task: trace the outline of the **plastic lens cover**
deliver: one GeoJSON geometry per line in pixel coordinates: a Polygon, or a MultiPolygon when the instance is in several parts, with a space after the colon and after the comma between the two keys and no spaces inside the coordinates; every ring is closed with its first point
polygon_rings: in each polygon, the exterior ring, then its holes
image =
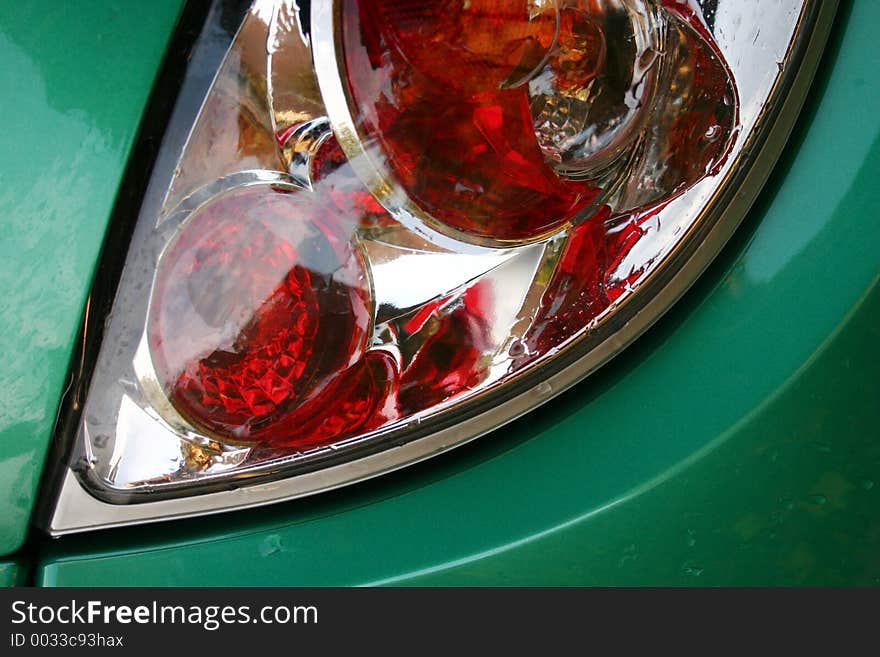
{"type": "Polygon", "coordinates": [[[315,0],[306,11],[293,0],[257,1],[250,7],[181,146],[166,137],[150,194],[139,217],[78,428],[51,529],[55,533],[256,505],[336,487],[417,461],[484,434],[535,407],[596,369],[652,323],[695,279],[732,232],[749,201],[731,214],[737,195],[753,197],[774,156],[768,156],[756,183],[748,177],[778,119],[821,18],[817,3],[788,0],[770,4],[754,0],[315,0]]]}

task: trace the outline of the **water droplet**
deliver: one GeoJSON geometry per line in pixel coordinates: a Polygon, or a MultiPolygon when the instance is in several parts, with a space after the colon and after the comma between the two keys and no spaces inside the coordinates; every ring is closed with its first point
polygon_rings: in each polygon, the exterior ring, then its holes
{"type": "Polygon", "coordinates": [[[808,500],[811,504],[820,505],[820,506],[825,504],[827,500],[826,496],[819,494],[815,494],[808,496],[808,500]]]}
{"type": "Polygon", "coordinates": [[[696,577],[700,577],[705,570],[701,567],[690,564],[685,564],[682,568],[682,573],[696,577]]]}
{"type": "Polygon", "coordinates": [[[874,486],[874,482],[868,479],[865,479],[861,480],[860,485],[863,490],[867,491],[871,490],[874,486]]]}
{"type": "Polygon", "coordinates": [[[120,386],[126,393],[135,395],[139,393],[139,387],[137,383],[133,380],[126,378],[120,378],[118,382],[120,386]]]}
{"type": "Polygon", "coordinates": [[[79,459],[75,462],[73,466],[73,470],[80,473],[93,469],[97,464],[98,461],[96,457],[92,456],[93,457],[83,457],[79,459]]]}
{"type": "Polygon", "coordinates": [[[705,138],[710,141],[715,141],[721,134],[722,130],[720,126],[715,124],[708,128],[705,134],[705,138]]]}
{"type": "Polygon", "coordinates": [[[826,453],[830,453],[832,450],[830,446],[824,443],[818,442],[814,444],[816,448],[819,452],[826,453]]]}
{"type": "Polygon", "coordinates": [[[794,502],[792,499],[788,498],[782,498],[781,503],[784,509],[788,510],[792,510],[794,507],[794,502]]]}
{"type": "Polygon", "coordinates": [[[534,391],[540,396],[549,396],[552,392],[552,387],[547,381],[542,382],[535,386],[534,391]]]}
{"type": "Polygon", "coordinates": [[[618,561],[618,568],[623,568],[628,562],[635,561],[638,559],[637,549],[635,544],[629,544],[624,550],[622,555],[618,561]]]}
{"type": "Polygon", "coordinates": [[[696,544],[696,539],[695,539],[693,530],[687,530],[687,546],[690,547],[694,547],[696,544]]]}
{"type": "Polygon", "coordinates": [[[273,534],[266,537],[260,544],[259,549],[259,553],[261,557],[267,557],[273,554],[284,551],[283,543],[280,536],[276,534],[273,534]]]}

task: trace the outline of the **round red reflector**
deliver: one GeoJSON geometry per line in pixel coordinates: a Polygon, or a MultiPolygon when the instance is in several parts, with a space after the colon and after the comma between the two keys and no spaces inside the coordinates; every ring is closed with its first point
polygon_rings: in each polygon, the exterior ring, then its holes
{"type": "Polygon", "coordinates": [[[359,360],[365,348],[371,320],[368,280],[360,254],[336,221],[334,211],[319,204],[313,194],[267,185],[235,189],[215,197],[195,210],[160,260],[150,308],[148,338],[158,379],[178,411],[198,428],[230,442],[271,444],[289,440],[283,418],[320,392],[330,378],[359,360]]]}

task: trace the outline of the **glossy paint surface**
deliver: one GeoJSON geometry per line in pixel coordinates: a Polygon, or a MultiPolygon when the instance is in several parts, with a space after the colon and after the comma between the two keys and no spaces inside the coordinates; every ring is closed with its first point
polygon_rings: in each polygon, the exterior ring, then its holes
{"type": "Polygon", "coordinates": [[[5,587],[16,586],[25,584],[26,574],[26,569],[23,563],[15,560],[4,560],[0,562],[0,587],[5,587]]]}
{"type": "Polygon", "coordinates": [[[150,89],[182,2],[178,0],[123,4],[110,0],[60,3],[48,11],[44,3],[1,3],[0,8],[0,88],[4,89],[0,112],[0,248],[0,350],[3,360],[0,370],[0,555],[15,551],[24,539],[40,474],[65,381],[102,238],[150,89]]]}
{"type": "Polygon", "coordinates": [[[880,224],[877,220],[875,182],[880,174],[880,89],[871,80],[879,60],[872,27],[880,23],[880,4],[859,0],[844,8],[835,38],[789,149],[739,234],[698,284],[658,325],[593,378],[511,426],[451,454],[392,476],[334,493],[261,510],[62,539],[47,544],[37,578],[42,585],[103,585],[602,584],[879,584],[880,578],[880,345],[877,319],[880,308],[880,224]]]}

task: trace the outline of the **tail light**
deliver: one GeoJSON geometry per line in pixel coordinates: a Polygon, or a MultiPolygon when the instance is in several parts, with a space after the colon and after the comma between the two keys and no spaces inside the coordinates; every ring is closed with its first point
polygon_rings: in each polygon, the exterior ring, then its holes
{"type": "Polygon", "coordinates": [[[307,14],[294,0],[258,1],[248,10],[181,149],[168,137],[154,180],[135,229],[50,529],[56,533],[262,504],[332,488],[412,463],[475,438],[526,412],[591,373],[645,329],[688,287],[733,231],[776,155],[762,143],[790,128],[790,100],[802,95],[812,70],[801,65],[831,13],[822,3],[786,0],[767,8],[756,0],[729,2],[649,0],[315,0],[307,14]]]}

